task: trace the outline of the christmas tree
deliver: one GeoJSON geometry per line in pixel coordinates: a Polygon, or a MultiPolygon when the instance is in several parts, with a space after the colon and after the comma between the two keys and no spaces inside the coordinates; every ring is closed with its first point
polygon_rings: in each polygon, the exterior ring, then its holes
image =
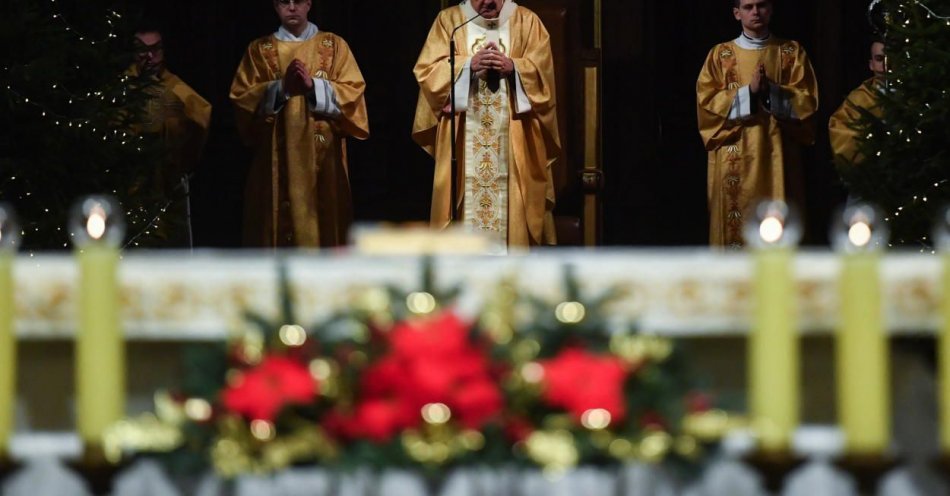
{"type": "Polygon", "coordinates": [[[866,113],[858,125],[862,139],[861,149],[866,159],[858,165],[843,164],[840,168],[843,179],[853,195],[880,206],[891,229],[893,245],[927,249],[931,246],[930,231],[941,207],[950,203],[950,99],[947,92],[950,87],[950,0],[875,0],[871,5],[870,14],[885,42],[887,55],[887,82],[879,97],[881,118],[866,113]]]}
{"type": "Polygon", "coordinates": [[[68,248],[71,237],[67,227],[70,206],[80,197],[91,194],[107,194],[116,197],[122,205],[128,227],[127,237],[142,241],[160,212],[161,201],[150,182],[164,156],[157,138],[135,133],[148,97],[146,91],[151,82],[127,73],[135,55],[131,16],[113,9],[114,2],[106,0],[63,1],[41,0],[30,2],[11,1],[0,4],[0,189],[0,200],[11,204],[18,213],[24,230],[23,244],[27,250],[68,248]]]}

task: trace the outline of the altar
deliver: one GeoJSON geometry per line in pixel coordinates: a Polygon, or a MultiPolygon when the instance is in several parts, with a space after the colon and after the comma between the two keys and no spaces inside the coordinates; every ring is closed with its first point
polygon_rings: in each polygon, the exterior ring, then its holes
{"type": "MultiPolygon", "coordinates": [[[[598,319],[595,327],[608,336],[631,335],[648,347],[670,342],[678,351],[677,369],[661,373],[686,374],[690,383],[689,396],[701,391],[705,410],[725,417],[713,438],[702,440],[701,471],[681,472],[666,465],[666,451],[678,457],[673,443],[658,458],[647,457],[642,444],[628,456],[579,458],[580,464],[557,461],[531,467],[515,460],[499,465],[420,462],[418,466],[369,464],[356,472],[344,471],[328,460],[281,469],[223,473],[209,468],[204,477],[185,479],[161,464],[140,461],[115,478],[116,487],[133,487],[160,479],[183,494],[218,494],[226,488],[239,494],[364,494],[371,486],[381,494],[541,494],[552,491],[562,494],[753,494],[773,483],[746,459],[757,451],[758,436],[749,401],[753,356],[749,340],[760,299],[755,255],[672,248],[667,250],[551,250],[524,256],[372,256],[349,252],[266,252],[126,253],[118,263],[116,311],[121,315],[126,394],[120,398],[129,421],[154,414],[160,394],[179,395],[188,379],[189,349],[246,341],[256,321],[281,322],[291,307],[294,321],[281,323],[282,347],[294,349],[291,324],[306,330],[307,339],[320,339],[319,333],[363,332],[350,324],[354,308],[361,315],[378,311],[419,315],[450,311],[462,322],[478,322],[498,345],[516,347],[518,336],[498,337],[492,320],[507,310],[512,333],[547,320],[558,326],[584,325],[585,320],[598,319]],[[308,492],[279,492],[299,485],[325,488],[308,492]],[[721,478],[743,481],[749,493],[723,482],[721,478]]],[[[76,433],[77,401],[74,347],[80,310],[80,268],[72,256],[18,256],[13,263],[17,349],[15,425],[8,454],[24,468],[8,477],[57,478],[56,461],[82,458],[86,438],[76,433]]],[[[935,459],[939,453],[939,395],[934,356],[944,318],[943,258],[927,253],[890,253],[880,257],[881,321],[888,342],[889,425],[886,450],[904,461],[901,470],[882,469],[875,482],[890,480],[890,494],[935,494],[926,489],[908,493],[905,489],[938,480],[937,472],[915,473],[921,460],[935,459]]],[[[826,479],[858,491],[858,477],[826,463],[847,454],[846,427],[839,422],[840,392],[836,377],[836,337],[841,326],[841,255],[807,250],[792,257],[792,319],[801,357],[796,366],[800,389],[796,426],[787,434],[790,452],[797,452],[799,472],[785,474],[780,486],[795,494],[826,479]]],[[[676,440],[686,433],[663,417],[659,422],[676,440]]],[[[136,445],[119,443],[126,460],[139,460],[136,445]]],[[[519,364],[524,374],[543,360],[519,364]]],[[[218,412],[217,400],[209,397],[207,406],[218,412]]],[[[588,423],[586,429],[595,434],[599,427],[588,423]]]]}

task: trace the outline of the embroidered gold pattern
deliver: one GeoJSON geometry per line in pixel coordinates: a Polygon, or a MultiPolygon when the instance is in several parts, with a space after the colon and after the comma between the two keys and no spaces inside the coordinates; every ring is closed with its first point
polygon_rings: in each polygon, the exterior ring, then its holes
{"type": "Polygon", "coordinates": [[[506,198],[507,174],[501,167],[502,141],[501,127],[505,118],[503,114],[504,105],[502,101],[503,93],[493,93],[488,87],[486,81],[479,81],[472,109],[473,121],[478,123],[478,129],[473,132],[470,153],[475,158],[467,171],[469,186],[471,193],[465,200],[472,202],[470,210],[471,219],[465,219],[477,230],[489,231],[502,234],[506,231],[505,219],[507,212],[506,198]]]}
{"type": "Polygon", "coordinates": [[[146,103],[142,126],[146,132],[160,132],[164,127],[166,121],[170,118],[183,118],[184,110],[184,104],[173,92],[169,91],[164,82],[150,87],[147,91],[150,96],[146,103]]]}
{"type": "MultiPolygon", "coordinates": [[[[477,38],[471,47],[471,53],[475,53],[482,49],[487,42],[487,36],[482,36],[477,38]]],[[[499,40],[497,43],[502,53],[507,55],[508,50],[503,40],[499,40]]]]}
{"type": "Polygon", "coordinates": [[[732,247],[740,247],[744,244],[741,234],[743,216],[740,203],[740,196],[742,189],[742,183],[741,166],[742,162],[741,151],[739,144],[725,145],[727,172],[723,179],[726,196],[725,244],[732,247]]]}
{"type": "Polygon", "coordinates": [[[331,34],[330,33],[322,35],[324,36],[317,49],[317,52],[319,56],[318,68],[315,74],[320,78],[325,79],[329,79],[328,73],[333,64],[334,58],[334,42],[331,34]],[[318,75],[321,73],[325,74],[322,76],[318,75]]]}

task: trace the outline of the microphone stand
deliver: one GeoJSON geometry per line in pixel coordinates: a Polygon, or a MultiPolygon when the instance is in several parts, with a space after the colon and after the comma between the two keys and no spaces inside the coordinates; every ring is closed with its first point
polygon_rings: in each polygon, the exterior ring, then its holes
{"type": "Polygon", "coordinates": [[[450,123],[451,151],[450,157],[451,177],[450,209],[449,216],[450,222],[455,220],[458,191],[457,184],[458,170],[457,166],[456,107],[456,92],[455,85],[456,79],[455,56],[456,50],[455,35],[458,30],[481,16],[477,14],[456,27],[451,31],[449,47],[450,79],[450,123]]]}

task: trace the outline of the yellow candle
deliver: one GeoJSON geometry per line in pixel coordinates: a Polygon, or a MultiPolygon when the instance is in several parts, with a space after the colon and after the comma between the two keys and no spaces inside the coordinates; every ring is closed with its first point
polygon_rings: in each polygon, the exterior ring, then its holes
{"type": "Polygon", "coordinates": [[[944,454],[950,454],[950,252],[943,254],[943,275],[941,312],[942,318],[942,328],[939,338],[939,393],[941,408],[941,447],[944,454]]]}
{"type": "Polygon", "coordinates": [[[13,254],[0,249],[0,458],[3,458],[7,450],[14,426],[14,419],[16,395],[16,370],[17,364],[16,343],[14,323],[14,293],[12,272],[13,254]]]}
{"type": "Polygon", "coordinates": [[[762,451],[788,451],[792,433],[799,425],[799,345],[796,329],[794,284],[791,271],[792,251],[786,248],[765,248],[755,253],[754,291],[755,305],[752,329],[748,346],[748,363],[750,408],[762,451]]]}
{"type": "Polygon", "coordinates": [[[869,455],[881,455],[889,446],[890,432],[889,346],[883,323],[881,287],[879,277],[879,256],[871,251],[844,255],[840,286],[841,318],[836,342],[838,410],[839,421],[845,433],[847,450],[850,454],[869,455]]]}
{"type": "Polygon", "coordinates": [[[77,425],[81,438],[88,447],[101,447],[105,431],[124,416],[125,398],[125,372],[124,345],[120,324],[117,273],[119,254],[118,249],[104,244],[88,244],[77,253],[80,274],[79,287],[79,327],[76,342],[76,369],[77,425]]]}

